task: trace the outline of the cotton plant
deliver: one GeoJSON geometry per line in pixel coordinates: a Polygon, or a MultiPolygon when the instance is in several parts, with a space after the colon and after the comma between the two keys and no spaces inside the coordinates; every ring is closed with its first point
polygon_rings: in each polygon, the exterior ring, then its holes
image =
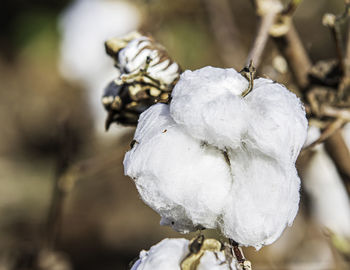
{"type": "MultiPolygon", "coordinates": [[[[188,70],[181,74],[179,66],[164,53],[164,49],[150,38],[136,32],[121,38],[106,41],[106,51],[114,60],[120,75],[106,87],[102,102],[108,112],[106,128],[112,123],[128,124],[137,123],[136,133],[124,160],[125,174],[133,179],[143,201],[161,215],[161,225],[168,225],[182,233],[205,229],[216,229],[229,239],[232,256],[240,269],[248,269],[238,246],[252,246],[258,249],[277,240],[287,226],[291,225],[298,211],[300,181],[294,164],[307,136],[307,122],[303,105],[296,96],[282,85],[265,78],[255,79],[252,65],[239,72],[231,68],[225,69],[208,66],[194,71],[188,70]]],[[[167,269],[183,269],[184,256],[191,245],[185,239],[161,241],[147,252],[143,251],[132,269],[155,269],[158,264],[167,269]]],[[[235,269],[229,262],[228,267],[210,269],[235,269]]],[[[205,268],[188,268],[193,269],[209,269],[205,268]]]]}

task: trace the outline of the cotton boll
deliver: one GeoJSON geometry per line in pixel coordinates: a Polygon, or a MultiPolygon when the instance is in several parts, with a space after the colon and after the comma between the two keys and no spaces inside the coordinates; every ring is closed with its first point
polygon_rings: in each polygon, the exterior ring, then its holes
{"type": "Polygon", "coordinates": [[[208,67],[192,72],[186,70],[175,87],[170,105],[161,104],[153,106],[141,115],[135,135],[136,144],[126,155],[124,162],[126,174],[133,178],[143,200],[162,216],[161,223],[182,232],[186,232],[200,227],[218,229],[227,237],[231,238],[240,244],[257,248],[274,242],[288,225],[292,224],[298,210],[300,181],[295,168],[295,160],[305,140],[307,125],[304,111],[298,98],[284,87],[269,80],[261,79],[255,80],[253,90],[245,98],[240,95],[249,84],[240,74],[231,69],[226,70],[208,67]]]}
{"type": "Polygon", "coordinates": [[[123,37],[113,38],[105,42],[106,53],[114,59],[116,68],[120,71],[120,76],[112,83],[123,87],[123,91],[116,95],[110,95],[106,90],[101,100],[108,113],[106,121],[106,130],[114,122],[125,125],[132,125],[136,124],[139,116],[145,109],[158,102],[162,102],[166,103],[169,101],[171,92],[180,74],[181,70],[177,63],[172,60],[162,46],[156,42],[149,36],[143,36],[137,32],[133,32],[123,37]]]}
{"type": "Polygon", "coordinates": [[[141,251],[139,260],[135,262],[131,269],[132,270],[165,270],[163,269],[172,270],[188,270],[192,269],[201,270],[237,270],[236,265],[237,261],[233,258],[227,258],[225,252],[221,247],[223,247],[219,241],[212,239],[205,239],[203,243],[198,245],[200,249],[195,252],[190,248],[191,245],[196,239],[190,241],[185,239],[165,239],[155,245],[148,251],[141,251]]]}
{"type": "Polygon", "coordinates": [[[186,256],[189,252],[189,240],[185,239],[164,239],[159,243],[151,247],[150,251],[141,251],[139,260],[132,266],[131,270],[161,270],[165,269],[170,270],[181,270],[180,266],[182,261],[186,256]]]}
{"type": "Polygon", "coordinates": [[[171,118],[169,112],[169,106],[164,104],[158,104],[153,106],[141,115],[135,135],[136,142],[132,150],[127,153],[124,161],[125,173],[134,179],[143,200],[163,217],[162,224],[170,223],[175,229],[184,232],[192,230],[199,225],[205,227],[212,228],[216,227],[216,221],[222,210],[232,184],[230,171],[225,162],[225,158],[218,149],[211,147],[204,147],[200,141],[191,137],[180,128],[171,118]]]}
{"type": "Polygon", "coordinates": [[[240,95],[248,86],[247,80],[233,69],[223,69],[208,67],[193,72],[187,71],[181,75],[181,79],[174,88],[170,107],[171,115],[177,123],[184,125],[185,129],[193,136],[216,146],[221,149],[240,147],[241,141],[252,142],[251,146],[265,152],[287,161],[291,155],[295,161],[306,138],[307,121],[305,117],[305,113],[300,101],[297,97],[283,86],[266,79],[260,79],[254,80],[254,89],[244,98],[240,95]],[[280,150],[283,145],[284,151],[280,150]]]}

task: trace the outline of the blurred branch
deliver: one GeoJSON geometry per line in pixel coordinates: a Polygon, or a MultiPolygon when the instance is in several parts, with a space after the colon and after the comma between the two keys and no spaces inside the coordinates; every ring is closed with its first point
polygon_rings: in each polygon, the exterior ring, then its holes
{"type": "Polygon", "coordinates": [[[292,16],[292,15],[295,11],[299,5],[302,1],[303,0],[291,0],[285,9],[283,10],[282,15],[285,16],[292,16]]]}
{"type": "Polygon", "coordinates": [[[96,177],[100,173],[105,171],[111,168],[115,167],[115,165],[119,163],[120,159],[120,154],[121,152],[119,148],[117,150],[109,152],[105,154],[88,159],[80,161],[71,166],[64,174],[62,174],[58,182],[59,187],[64,193],[68,193],[72,191],[76,182],[82,178],[91,177],[96,177]]]}
{"type": "Polygon", "coordinates": [[[325,147],[328,153],[334,162],[344,181],[347,188],[348,192],[350,192],[350,188],[349,184],[350,178],[350,152],[345,141],[343,137],[342,132],[339,128],[331,137],[327,139],[325,143],[325,147]]]}
{"type": "MultiPolygon", "coordinates": [[[[340,97],[340,98],[344,98],[346,93],[350,91],[350,24],[348,21],[347,28],[347,37],[345,57],[343,61],[342,60],[344,70],[343,74],[343,78],[339,86],[338,92],[340,97]]],[[[350,0],[346,0],[345,2],[346,8],[345,14],[349,17],[350,1],[350,0]]]]}
{"type": "Polygon", "coordinates": [[[294,77],[296,83],[301,90],[303,90],[307,87],[309,83],[308,74],[312,66],[311,61],[304,47],[297,31],[296,30],[292,21],[292,16],[298,6],[301,2],[301,0],[292,0],[289,4],[279,15],[277,19],[270,32],[270,34],[273,38],[278,48],[281,53],[286,59],[294,77]]]}
{"type": "Polygon", "coordinates": [[[61,177],[67,170],[70,164],[76,155],[76,145],[77,143],[74,138],[75,138],[70,129],[68,125],[68,121],[69,114],[62,120],[60,124],[59,135],[60,145],[59,150],[57,154],[56,171],[54,180],[52,197],[47,219],[46,236],[44,244],[44,248],[54,250],[57,242],[57,240],[60,234],[62,219],[63,210],[66,193],[61,189],[59,185],[59,181],[61,177]]]}
{"type": "Polygon", "coordinates": [[[335,117],[335,118],[343,120],[345,122],[350,122],[350,108],[341,109],[330,106],[325,105],[321,107],[321,111],[322,115],[330,117],[335,117]]]}
{"type": "MultiPolygon", "coordinates": [[[[340,32],[340,25],[349,17],[350,7],[350,0],[345,0],[345,9],[343,14],[336,16],[327,13],[324,17],[326,25],[330,28],[336,44],[337,54],[338,59],[341,69],[343,75],[338,88],[338,99],[344,101],[350,89],[350,25],[348,22],[347,31],[347,41],[345,57],[343,53],[342,40],[340,32]]],[[[340,127],[337,131],[325,141],[325,147],[342,177],[342,178],[350,195],[350,151],[346,144],[340,127]]],[[[340,109],[329,106],[323,106],[323,112],[330,116],[336,117],[338,119],[342,119],[347,122],[350,122],[350,108],[340,109]]]]}
{"type": "Polygon", "coordinates": [[[73,143],[70,139],[69,132],[65,131],[62,135],[62,145],[60,153],[58,153],[56,173],[51,204],[48,217],[46,232],[46,236],[44,244],[46,249],[53,250],[56,248],[57,241],[60,235],[64,206],[66,198],[72,191],[77,181],[81,179],[91,178],[92,177],[98,179],[99,174],[111,169],[115,168],[116,165],[120,164],[121,155],[123,155],[123,151],[117,148],[117,150],[109,151],[101,155],[77,162],[72,165],[72,161],[76,154],[71,150],[75,148],[71,145],[73,143]]]}
{"type": "Polygon", "coordinates": [[[274,37],[274,41],[275,41],[278,48],[282,54],[286,59],[290,68],[295,79],[296,83],[301,90],[305,89],[309,85],[308,73],[312,66],[311,61],[308,55],[294,26],[292,22],[288,31],[285,35],[274,37]]]}
{"type": "Polygon", "coordinates": [[[269,34],[273,37],[282,55],[286,58],[289,65],[295,78],[297,85],[302,89],[306,88],[308,84],[308,73],[311,68],[311,62],[293,25],[291,17],[298,6],[301,2],[301,0],[291,0],[285,9],[282,10],[282,6],[279,0],[256,0],[254,5],[261,16],[261,21],[256,39],[247,59],[247,65],[253,59],[253,64],[257,67],[260,63],[260,59],[267,41],[269,34]]]}
{"type": "Polygon", "coordinates": [[[344,65],[345,63],[345,68],[344,77],[350,77],[350,24],[348,21],[347,30],[347,38],[346,51],[344,65]]]}
{"type": "Polygon", "coordinates": [[[253,45],[248,55],[246,62],[246,67],[252,62],[257,69],[261,61],[261,57],[267,42],[269,35],[270,29],[274,23],[277,15],[282,11],[282,7],[281,3],[277,0],[257,0],[255,3],[260,20],[257,34],[254,41],[253,45]]]}
{"type": "Polygon", "coordinates": [[[218,48],[218,52],[222,62],[229,67],[233,66],[237,69],[240,69],[242,66],[244,61],[245,49],[242,45],[240,39],[239,31],[237,29],[234,19],[234,17],[231,11],[230,5],[228,0],[202,0],[204,6],[208,14],[209,21],[211,26],[214,37],[218,48]]]}
{"type": "Polygon", "coordinates": [[[327,140],[345,124],[345,121],[342,119],[336,119],[336,120],[330,123],[322,132],[319,138],[309,145],[303,148],[303,151],[305,151],[312,148],[317,145],[327,140]]]}
{"type": "Polygon", "coordinates": [[[330,30],[335,43],[338,61],[342,73],[344,73],[346,69],[345,66],[345,61],[343,53],[342,38],[341,34],[340,25],[345,22],[348,17],[350,6],[350,5],[347,0],[345,3],[345,10],[343,14],[337,16],[333,14],[328,13],[323,16],[323,21],[322,19],[323,24],[329,28],[330,30]]]}

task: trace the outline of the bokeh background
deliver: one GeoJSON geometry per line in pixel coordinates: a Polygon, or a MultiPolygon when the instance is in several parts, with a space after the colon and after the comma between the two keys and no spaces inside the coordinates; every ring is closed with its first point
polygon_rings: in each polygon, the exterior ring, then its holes
{"type": "MultiPolygon", "coordinates": [[[[119,74],[104,51],[103,42],[110,37],[119,36],[138,29],[151,34],[166,47],[170,55],[185,69],[196,69],[207,65],[242,68],[256,32],[257,18],[251,3],[245,0],[68,0],[2,0],[0,12],[0,249],[0,269],[53,269],[57,270],[80,269],[126,269],[129,263],[139,252],[167,237],[183,237],[170,229],[159,225],[159,216],[141,201],[131,180],[124,176],[122,161],[132,139],[134,128],[114,125],[107,134],[103,129],[105,113],[100,101],[104,86],[119,74]],[[63,178],[64,182],[63,192],[55,191],[54,186],[61,183],[63,178]]],[[[341,177],[323,147],[319,146],[312,162],[306,167],[299,161],[302,183],[302,199],[299,213],[294,223],[276,243],[257,252],[249,248],[244,251],[255,269],[349,269],[350,205],[347,190],[341,177]]],[[[295,13],[294,20],[303,42],[312,60],[335,58],[336,51],[328,29],[322,25],[322,15],[327,12],[338,14],[344,12],[343,0],[304,0],[295,13]]],[[[285,84],[292,89],[296,89],[284,58],[278,52],[273,42],[269,41],[258,73],[285,84]]],[[[350,146],[350,127],[342,131],[350,146]]],[[[204,232],[209,236],[220,237],[213,232],[204,232]]]]}

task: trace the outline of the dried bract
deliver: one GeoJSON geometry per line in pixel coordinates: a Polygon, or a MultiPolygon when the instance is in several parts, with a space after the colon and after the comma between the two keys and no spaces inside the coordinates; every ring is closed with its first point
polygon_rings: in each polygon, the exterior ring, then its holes
{"type": "Polygon", "coordinates": [[[106,130],[109,126],[113,122],[124,124],[136,124],[138,119],[139,114],[153,104],[160,102],[168,102],[172,90],[180,74],[180,69],[177,63],[171,60],[164,48],[150,37],[143,36],[137,32],[133,32],[122,38],[114,38],[109,40],[105,43],[106,51],[115,61],[115,67],[120,71],[120,76],[106,87],[102,100],[104,107],[109,112],[106,123],[106,130]]]}

